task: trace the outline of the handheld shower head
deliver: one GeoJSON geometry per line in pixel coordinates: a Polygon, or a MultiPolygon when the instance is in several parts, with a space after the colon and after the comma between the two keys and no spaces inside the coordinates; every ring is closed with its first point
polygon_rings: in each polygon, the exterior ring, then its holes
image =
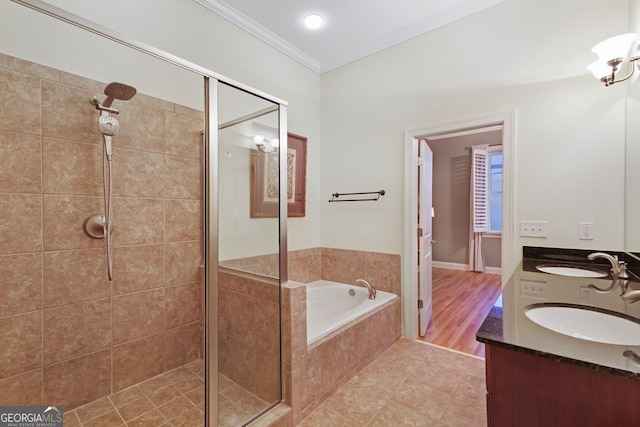
{"type": "Polygon", "coordinates": [[[117,135],[119,131],[119,122],[115,117],[111,117],[108,112],[104,111],[100,115],[98,123],[99,131],[104,135],[105,143],[105,152],[109,161],[111,160],[112,152],[112,144],[111,137],[117,135]]]}
{"type": "Polygon", "coordinates": [[[105,107],[109,108],[115,99],[122,100],[126,101],[131,99],[137,92],[136,88],[120,83],[116,82],[112,82],[107,85],[104,92],[107,97],[102,104],[105,107]]]}
{"type": "Polygon", "coordinates": [[[114,136],[118,134],[119,130],[119,124],[118,120],[114,117],[109,116],[104,113],[99,118],[99,130],[103,135],[108,136],[114,136]]]}

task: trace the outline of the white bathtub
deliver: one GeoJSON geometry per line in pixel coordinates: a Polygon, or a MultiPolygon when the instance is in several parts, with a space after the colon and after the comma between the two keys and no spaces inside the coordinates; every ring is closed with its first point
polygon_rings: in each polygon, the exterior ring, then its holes
{"type": "Polygon", "coordinates": [[[397,297],[397,295],[377,290],[377,297],[372,300],[368,299],[368,291],[365,287],[355,286],[324,280],[307,283],[307,345],[310,345],[362,316],[376,310],[397,297]],[[350,290],[355,290],[355,295],[350,295],[350,290]]]}

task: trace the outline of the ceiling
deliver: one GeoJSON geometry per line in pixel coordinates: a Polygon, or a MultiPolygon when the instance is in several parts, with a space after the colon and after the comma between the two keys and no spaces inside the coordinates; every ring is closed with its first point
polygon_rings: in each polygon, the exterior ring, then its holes
{"type": "Polygon", "coordinates": [[[450,23],[497,4],[505,0],[301,0],[273,0],[269,1],[249,0],[194,0],[202,5],[274,47],[309,68],[319,73],[325,72],[450,23]],[[324,26],[317,30],[307,29],[302,22],[303,17],[311,13],[321,14],[325,20],[324,26]]]}

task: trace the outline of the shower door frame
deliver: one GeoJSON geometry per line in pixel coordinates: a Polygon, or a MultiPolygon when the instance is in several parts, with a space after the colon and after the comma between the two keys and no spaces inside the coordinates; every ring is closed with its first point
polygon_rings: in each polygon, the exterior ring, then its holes
{"type": "MultiPolygon", "coordinates": [[[[219,411],[218,406],[218,255],[219,240],[218,219],[219,205],[218,194],[219,190],[218,167],[218,84],[222,83],[239,90],[258,97],[278,105],[278,119],[280,146],[279,155],[279,183],[287,183],[287,168],[282,166],[287,164],[287,102],[176,56],[113,31],[81,17],[39,0],[10,0],[13,2],[117,43],[199,75],[204,79],[205,120],[204,124],[205,158],[203,206],[204,242],[203,252],[205,279],[205,426],[218,426],[219,411]]],[[[288,280],[287,231],[287,185],[279,185],[279,282],[281,290],[288,280]]],[[[282,376],[281,374],[280,400],[282,400],[282,376]]],[[[281,325],[278,326],[282,335],[281,325]]]]}

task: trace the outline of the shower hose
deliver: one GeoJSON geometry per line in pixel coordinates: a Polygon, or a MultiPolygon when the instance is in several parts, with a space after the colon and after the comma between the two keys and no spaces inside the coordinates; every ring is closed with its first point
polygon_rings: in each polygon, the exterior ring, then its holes
{"type": "Polygon", "coordinates": [[[112,161],[111,156],[107,151],[107,144],[105,144],[105,161],[103,161],[103,174],[104,196],[105,209],[104,228],[105,237],[107,242],[107,269],[109,281],[112,281],[112,250],[111,233],[113,229],[111,210],[112,201],[112,197],[111,193],[112,189],[112,161]]]}

